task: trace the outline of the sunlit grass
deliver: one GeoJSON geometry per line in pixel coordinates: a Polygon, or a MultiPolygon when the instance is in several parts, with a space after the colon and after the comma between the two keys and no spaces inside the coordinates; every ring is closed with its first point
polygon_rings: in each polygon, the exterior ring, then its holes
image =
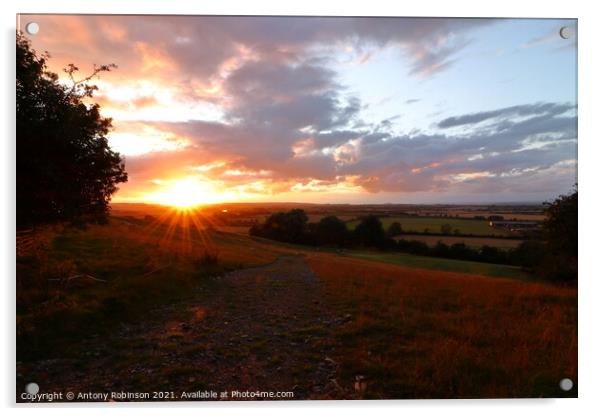
{"type": "Polygon", "coordinates": [[[338,310],[340,315],[350,314],[352,321],[336,330],[340,348],[332,358],[341,362],[341,379],[352,380],[359,373],[368,379],[368,398],[450,398],[541,397],[576,396],[576,389],[565,394],[558,389],[558,381],[565,377],[577,380],[577,288],[507,279],[486,278],[458,273],[400,267],[395,265],[326,254],[309,254],[308,262],[324,284],[324,300],[338,310]]]}

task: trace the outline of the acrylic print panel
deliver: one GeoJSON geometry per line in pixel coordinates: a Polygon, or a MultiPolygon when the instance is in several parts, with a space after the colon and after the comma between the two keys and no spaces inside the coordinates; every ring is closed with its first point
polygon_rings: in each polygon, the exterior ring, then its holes
{"type": "Polygon", "coordinates": [[[573,19],[509,19],[59,15],[19,15],[16,41],[17,153],[17,398],[18,402],[397,399],[577,397],[577,111],[576,88],[577,21],[573,19]]]}

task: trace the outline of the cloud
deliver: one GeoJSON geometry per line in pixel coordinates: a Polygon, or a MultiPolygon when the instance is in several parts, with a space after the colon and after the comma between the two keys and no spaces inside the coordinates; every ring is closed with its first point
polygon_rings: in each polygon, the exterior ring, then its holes
{"type": "Polygon", "coordinates": [[[71,56],[84,56],[96,63],[111,61],[118,63],[124,76],[143,73],[148,76],[155,77],[198,78],[207,81],[218,79],[226,64],[246,54],[246,58],[279,63],[293,63],[302,61],[313,54],[317,45],[323,48],[350,45],[364,62],[368,59],[371,47],[395,47],[408,59],[409,72],[419,76],[431,75],[451,65],[453,56],[468,44],[470,31],[494,21],[486,19],[400,18],[276,17],[196,16],[105,16],[83,15],[76,16],[40,15],[34,17],[44,29],[44,36],[35,40],[42,49],[51,50],[64,66],[71,56]]]}
{"type": "Polygon", "coordinates": [[[564,113],[575,108],[574,104],[566,103],[537,103],[507,107],[491,111],[480,112],[447,118],[441,121],[436,125],[440,128],[446,128],[476,124],[484,121],[502,117],[517,116],[523,117],[544,114],[552,116],[564,113]]]}
{"type": "Polygon", "coordinates": [[[564,21],[564,24],[560,23],[540,36],[535,37],[520,45],[520,48],[525,49],[536,47],[543,45],[553,45],[560,48],[569,47],[573,48],[576,47],[576,20],[571,19],[564,21]],[[566,26],[572,35],[569,39],[565,39],[560,36],[560,29],[566,26]]]}
{"type": "MultiPolygon", "coordinates": [[[[176,123],[154,123],[154,128],[171,132],[175,136],[184,138],[191,144],[184,157],[150,157],[143,165],[152,166],[156,163],[162,163],[161,169],[176,171],[182,166],[220,160],[226,161],[222,167],[209,173],[214,179],[225,180],[219,175],[227,170],[238,170],[244,172],[258,172],[268,169],[271,173],[258,177],[269,187],[274,186],[291,191],[296,184],[317,181],[328,183],[344,183],[373,192],[439,192],[453,190],[465,192],[489,192],[495,189],[506,192],[523,189],[533,189],[528,183],[536,180],[542,190],[558,188],[574,181],[574,170],[561,163],[568,159],[576,159],[576,116],[567,113],[573,106],[559,103],[538,103],[499,109],[490,112],[493,123],[462,134],[426,134],[417,132],[401,135],[370,129],[343,129],[330,132],[311,132],[304,134],[298,130],[283,130],[258,124],[237,124],[196,122],[176,123]],[[513,120],[517,114],[535,116],[513,120]]],[[[467,114],[457,118],[465,120],[479,120],[483,118],[467,114]]],[[[239,175],[227,181],[249,180],[250,176],[239,175]]],[[[138,174],[138,165],[134,162],[134,173],[138,174]]]]}
{"type": "MultiPolygon", "coordinates": [[[[564,161],[576,159],[576,108],[572,103],[536,102],[453,116],[439,121],[430,132],[395,130],[394,117],[370,121],[362,116],[366,105],[341,81],[332,64],[337,53],[347,52],[355,62],[365,62],[377,50],[388,49],[398,54],[401,69],[419,78],[430,77],[452,66],[471,40],[474,31],[495,21],[486,19],[265,17],[175,16],[42,16],[36,16],[48,36],[36,38],[36,48],[53,52],[52,65],[65,65],[70,62],[117,63],[120,69],[101,78],[108,95],[98,97],[102,104],[116,111],[114,144],[125,148],[130,179],[121,192],[156,188],[156,180],[192,176],[217,183],[225,188],[238,187],[256,193],[364,190],[368,192],[506,192],[515,189],[556,189],[573,180],[572,167],[564,161]],[[140,118],[132,121],[126,113],[140,118]]],[[[408,105],[421,101],[418,97],[405,100],[408,105]]]]}

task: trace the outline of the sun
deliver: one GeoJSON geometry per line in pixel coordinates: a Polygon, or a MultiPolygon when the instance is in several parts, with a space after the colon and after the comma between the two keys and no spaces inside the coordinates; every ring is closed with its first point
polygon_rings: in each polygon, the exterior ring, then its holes
{"type": "Polygon", "coordinates": [[[148,195],[145,199],[150,202],[171,206],[179,209],[186,210],[201,205],[220,202],[224,196],[216,192],[207,184],[199,182],[197,179],[189,178],[181,179],[168,181],[161,184],[165,186],[161,191],[148,195]]]}

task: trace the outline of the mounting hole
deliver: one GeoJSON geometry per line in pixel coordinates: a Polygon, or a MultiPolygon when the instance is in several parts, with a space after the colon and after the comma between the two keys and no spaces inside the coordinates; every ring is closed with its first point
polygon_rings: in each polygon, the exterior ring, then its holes
{"type": "Polygon", "coordinates": [[[560,388],[564,391],[570,391],[573,387],[573,381],[569,378],[565,378],[561,380],[559,384],[560,388]]]}
{"type": "Polygon", "coordinates": [[[562,39],[569,39],[574,36],[574,31],[572,27],[566,26],[560,27],[559,34],[562,39]]]}
{"type": "Polygon", "coordinates": [[[34,22],[31,22],[26,25],[26,32],[31,35],[36,35],[39,31],[40,28],[38,23],[34,22]]]}
{"type": "Polygon", "coordinates": [[[31,395],[36,395],[39,391],[40,389],[38,384],[31,382],[33,383],[28,383],[25,388],[26,393],[30,394],[31,395]]]}

